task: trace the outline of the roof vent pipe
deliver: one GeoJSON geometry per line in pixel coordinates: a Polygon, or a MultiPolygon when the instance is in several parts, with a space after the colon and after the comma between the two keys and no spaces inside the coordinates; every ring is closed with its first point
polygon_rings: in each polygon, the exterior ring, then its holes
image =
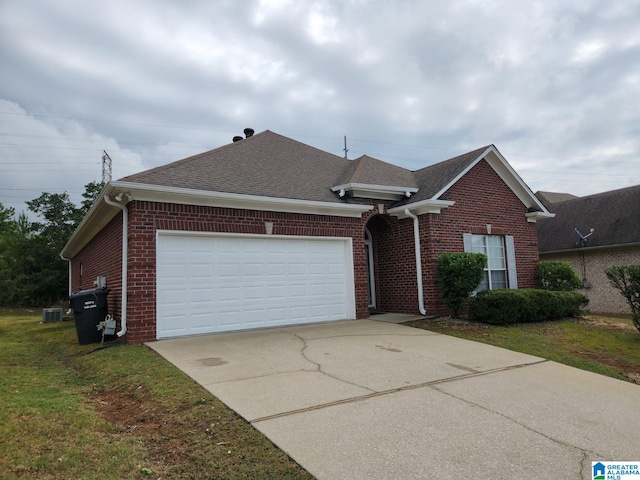
{"type": "Polygon", "coordinates": [[[246,138],[248,138],[254,135],[255,132],[254,129],[250,128],[245,128],[243,132],[244,132],[246,138]]]}
{"type": "Polygon", "coordinates": [[[244,138],[240,136],[234,136],[233,138],[233,142],[237,142],[242,140],[244,138]]]}

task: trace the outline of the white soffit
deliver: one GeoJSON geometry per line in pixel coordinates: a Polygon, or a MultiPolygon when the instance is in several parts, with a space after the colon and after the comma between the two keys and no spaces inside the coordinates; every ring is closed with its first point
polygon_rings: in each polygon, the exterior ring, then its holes
{"type": "Polygon", "coordinates": [[[371,198],[389,200],[399,200],[405,197],[409,197],[414,193],[418,192],[419,188],[411,187],[379,185],[357,183],[350,183],[332,187],[331,190],[338,193],[341,198],[348,193],[351,197],[364,198],[371,198]]]}
{"type": "Polygon", "coordinates": [[[161,186],[127,182],[113,182],[113,187],[131,194],[135,200],[179,204],[183,204],[266,211],[325,215],[358,218],[366,211],[373,209],[372,205],[359,205],[293,199],[250,195],[161,186]]]}

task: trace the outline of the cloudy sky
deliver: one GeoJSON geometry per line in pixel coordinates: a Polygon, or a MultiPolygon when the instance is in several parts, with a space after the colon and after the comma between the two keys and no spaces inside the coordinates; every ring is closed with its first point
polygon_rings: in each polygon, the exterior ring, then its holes
{"type": "Polygon", "coordinates": [[[533,190],[569,192],[580,196],[640,184],[640,0],[543,0],[527,2],[508,0],[324,0],[108,0],[0,0],[0,202],[19,211],[26,210],[25,202],[45,192],[67,192],[78,202],[85,183],[101,179],[103,150],[111,156],[114,179],[227,144],[247,126],[259,132],[267,129],[342,156],[346,135],[350,159],[365,154],[414,170],[493,142],[533,190]]]}

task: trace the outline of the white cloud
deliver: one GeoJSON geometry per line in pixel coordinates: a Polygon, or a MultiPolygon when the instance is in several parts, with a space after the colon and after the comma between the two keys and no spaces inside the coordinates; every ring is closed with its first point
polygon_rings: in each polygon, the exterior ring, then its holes
{"type": "Polygon", "coordinates": [[[144,169],[139,155],[118,146],[115,140],[90,131],[77,121],[58,118],[29,116],[20,106],[12,102],[0,99],[0,169],[0,202],[7,207],[13,207],[18,212],[28,210],[25,201],[37,198],[42,192],[55,193],[68,192],[74,203],[79,204],[85,184],[95,181],[102,181],[102,159],[103,151],[107,151],[112,159],[113,179],[144,169]]]}
{"type": "MultiPolygon", "coordinates": [[[[580,195],[640,183],[640,114],[634,103],[640,81],[640,4],[636,2],[602,2],[594,0],[520,2],[447,0],[426,2],[346,1],[198,1],[86,2],[71,0],[64,2],[6,0],[0,4],[0,71],[1,97],[23,111],[21,115],[1,113],[9,104],[0,104],[0,132],[5,140],[28,145],[0,151],[19,157],[20,153],[45,163],[47,150],[99,174],[100,153],[105,148],[114,160],[114,176],[122,164],[132,169],[148,168],[230,142],[243,128],[270,129],[342,156],[343,136],[347,134],[351,158],[365,153],[413,169],[494,142],[533,189],[564,190],[580,195]]],[[[63,174],[55,184],[67,185],[63,174]]]]}

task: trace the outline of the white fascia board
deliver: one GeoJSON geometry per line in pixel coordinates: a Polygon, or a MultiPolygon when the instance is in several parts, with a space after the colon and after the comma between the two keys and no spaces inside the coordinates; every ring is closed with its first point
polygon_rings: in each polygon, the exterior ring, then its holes
{"type": "Polygon", "coordinates": [[[100,193],[92,206],[80,223],[67,242],[60,254],[62,257],[71,259],[105,226],[121,211],[117,208],[106,204],[103,200],[105,196],[110,195],[115,192],[110,181],[100,193]]]}
{"type": "Polygon", "coordinates": [[[528,222],[533,223],[555,217],[557,215],[554,213],[545,212],[541,212],[535,211],[537,212],[530,212],[525,214],[526,217],[528,222]]]}
{"type": "Polygon", "coordinates": [[[527,208],[532,208],[539,209],[541,214],[550,214],[546,208],[540,201],[497,149],[492,144],[483,152],[466,168],[450,182],[432,197],[437,199],[453,186],[457,181],[465,175],[484,158],[494,170],[527,208]]]}
{"type": "Polygon", "coordinates": [[[335,186],[330,189],[334,192],[338,192],[342,191],[347,192],[353,197],[382,199],[387,200],[398,200],[404,197],[409,197],[414,193],[418,192],[419,188],[413,187],[392,186],[384,185],[378,185],[358,183],[349,183],[344,185],[335,186]]]}
{"type": "Polygon", "coordinates": [[[344,217],[360,218],[363,212],[374,209],[372,205],[361,205],[336,203],[250,195],[182,188],[116,181],[112,183],[115,189],[128,193],[136,200],[179,204],[268,211],[339,216],[344,217]]]}
{"type": "Polygon", "coordinates": [[[398,219],[409,218],[404,211],[408,208],[414,215],[422,215],[428,213],[440,214],[442,209],[455,205],[455,201],[449,201],[433,199],[429,199],[411,204],[393,208],[388,210],[389,214],[397,217],[398,219]]]}

